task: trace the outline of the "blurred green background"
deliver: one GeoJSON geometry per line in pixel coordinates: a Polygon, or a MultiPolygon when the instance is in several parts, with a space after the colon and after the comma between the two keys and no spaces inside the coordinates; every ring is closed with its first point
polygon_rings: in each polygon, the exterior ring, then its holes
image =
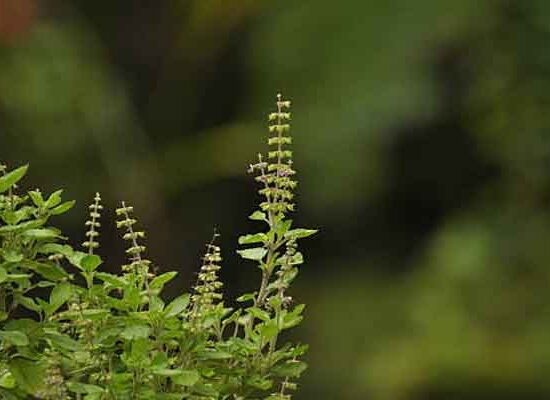
{"type": "MultiPolygon", "coordinates": [[[[172,294],[190,287],[205,242],[216,225],[221,232],[226,264],[224,275],[230,295],[253,287],[259,277],[253,266],[238,261],[234,251],[238,235],[256,229],[246,218],[257,200],[254,182],[245,174],[246,166],[264,148],[266,117],[279,90],[293,101],[296,166],[300,174],[298,225],[321,228],[322,233],[305,244],[308,261],[293,292],[297,300],[308,304],[308,318],[293,336],[310,344],[309,368],[296,400],[532,399],[550,399],[550,46],[550,2],[546,0],[406,0],[274,1],[250,0],[0,0],[0,158],[12,165],[30,162],[32,170],[26,184],[50,191],[64,186],[68,198],[78,199],[79,207],[59,222],[76,241],[83,237],[86,204],[99,189],[111,208],[121,199],[132,201],[149,233],[149,253],[161,270],[178,269],[183,279],[169,287],[172,294]]],[[[104,228],[102,253],[114,267],[124,254],[111,222],[104,228]]]]}

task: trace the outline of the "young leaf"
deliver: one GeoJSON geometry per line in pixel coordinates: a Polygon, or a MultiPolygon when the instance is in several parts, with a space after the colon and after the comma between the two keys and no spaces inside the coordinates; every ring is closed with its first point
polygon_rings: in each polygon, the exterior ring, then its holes
{"type": "Polygon", "coordinates": [[[15,184],[24,177],[28,169],[28,165],[25,165],[14,170],[1,177],[0,178],[0,193],[4,193],[15,184]]]}
{"type": "Polygon", "coordinates": [[[247,308],[247,312],[248,312],[255,317],[263,321],[268,321],[270,320],[270,316],[267,312],[256,307],[249,307],[251,308],[247,308]]]}
{"type": "Polygon", "coordinates": [[[87,272],[91,272],[95,270],[102,262],[101,258],[97,255],[86,255],[81,259],[80,264],[83,270],[87,272]]]}
{"type": "Polygon", "coordinates": [[[29,342],[28,338],[23,332],[17,331],[0,331],[0,338],[14,345],[19,346],[25,346],[29,344],[29,342]]]}
{"type": "Polygon", "coordinates": [[[151,289],[162,289],[166,283],[167,283],[173,279],[177,276],[177,272],[173,271],[171,272],[167,272],[160,275],[154,278],[149,285],[151,289]]]}
{"type": "Polygon", "coordinates": [[[290,230],[285,233],[285,238],[292,239],[294,240],[308,237],[318,232],[318,230],[309,229],[297,228],[299,229],[294,229],[290,230]]]}
{"type": "Polygon", "coordinates": [[[125,327],[123,331],[121,332],[120,336],[128,340],[147,339],[150,333],[150,328],[145,325],[133,324],[125,327]]]}
{"type": "Polygon", "coordinates": [[[258,261],[262,260],[267,253],[267,249],[261,247],[259,248],[253,248],[249,249],[239,250],[237,252],[242,258],[251,260],[258,261]]]}
{"type": "Polygon", "coordinates": [[[35,206],[39,207],[43,207],[45,203],[45,202],[40,191],[36,190],[34,191],[29,191],[28,194],[35,206]]]}
{"type": "Polygon", "coordinates": [[[193,386],[199,381],[200,377],[199,373],[195,370],[179,370],[179,374],[171,378],[174,383],[178,385],[185,386],[193,386]]]}
{"type": "Polygon", "coordinates": [[[51,209],[50,211],[52,215],[60,215],[65,213],[71,209],[73,208],[76,203],[76,201],[72,200],[74,201],[68,201],[61,204],[51,209]]]}
{"type": "Polygon", "coordinates": [[[250,234],[239,237],[238,242],[240,244],[247,244],[262,243],[266,241],[268,236],[264,233],[257,233],[255,234],[250,234]]]}
{"type": "Polygon", "coordinates": [[[72,286],[68,283],[61,283],[54,288],[51,293],[49,303],[51,307],[50,313],[54,312],[69,300],[73,294],[72,290],[72,286]]]}
{"type": "Polygon", "coordinates": [[[59,232],[53,229],[43,228],[41,229],[30,229],[23,232],[23,235],[30,238],[39,240],[40,239],[50,239],[59,237],[59,232]]]}
{"type": "Polygon", "coordinates": [[[180,296],[175,299],[165,308],[164,312],[164,316],[168,318],[177,316],[181,314],[187,307],[189,303],[190,299],[189,293],[184,295],[180,296]]]}
{"type": "Polygon", "coordinates": [[[290,360],[278,365],[277,365],[272,369],[272,373],[277,376],[288,377],[299,377],[304,370],[307,369],[307,364],[300,361],[290,360]]]}
{"type": "Polygon", "coordinates": [[[45,207],[48,208],[52,208],[60,204],[61,202],[61,195],[63,192],[63,190],[57,190],[49,196],[45,203],[45,207]]]}
{"type": "Polygon", "coordinates": [[[249,217],[249,219],[254,220],[260,220],[267,221],[267,217],[265,213],[260,211],[254,211],[249,217]]]}
{"type": "Polygon", "coordinates": [[[256,292],[252,293],[247,293],[242,295],[235,300],[238,302],[244,302],[254,300],[257,294],[256,292]]]}
{"type": "Polygon", "coordinates": [[[9,363],[9,369],[19,387],[24,390],[33,393],[41,389],[45,380],[45,375],[46,369],[44,365],[34,361],[26,360],[22,358],[14,358],[9,363]]]}

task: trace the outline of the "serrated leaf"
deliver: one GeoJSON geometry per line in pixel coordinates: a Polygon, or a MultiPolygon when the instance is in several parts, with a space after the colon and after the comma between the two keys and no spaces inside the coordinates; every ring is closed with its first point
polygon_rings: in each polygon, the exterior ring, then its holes
{"type": "Polygon", "coordinates": [[[89,384],[85,384],[77,382],[67,382],[67,387],[71,392],[79,394],[101,394],[105,393],[105,389],[99,386],[89,384]]]}
{"type": "Polygon", "coordinates": [[[269,314],[269,313],[256,307],[251,307],[246,309],[247,312],[257,318],[263,321],[269,321],[271,318],[269,314]]]}
{"type": "Polygon", "coordinates": [[[4,235],[6,234],[10,234],[23,232],[27,230],[32,229],[38,228],[44,225],[47,219],[38,219],[34,220],[25,222],[15,225],[6,225],[0,227],[0,234],[4,235]]]}
{"type": "Polygon", "coordinates": [[[59,281],[64,279],[69,278],[69,274],[65,270],[58,266],[53,264],[49,264],[30,261],[25,260],[22,265],[35,272],[45,278],[52,281],[59,281]]]}
{"type": "Polygon", "coordinates": [[[239,250],[237,252],[242,258],[256,261],[260,261],[264,258],[267,253],[267,249],[261,247],[259,248],[253,248],[249,249],[239,250]]]}
{"type": "Polygon", "coordinates": [[[84,271],[88,272],[92,272],[93,271],[102,264],[102,262],[101,258],[97,255],[85,255],[80,261],[80,265],[84,271]]]}
{"type": "Polygon", "coordinates": [[[262,220],[266,221],[267,220],[267,216],[264,212],[260,211],[254,211],[249,217],[249,219],[254,220],[262,220]]]}
{"type": "Polygon", "coordinates": [[[202,359],[207,360],[214,360],[229,359],[234,357],[231,353],[224,351],[212,349],[213,350],[204,350],[197,353],[197,356],[202,359]]]}
{"type": "Polygon", "coordinates": [[[11,187],[24,177],[28,169],[28,165],[26,165],[13,170],[6,174],[0,178],[0,193],[4,193],[11,187]]]}
{"type": "Polygon", "coordinates": [[[29,344],[29,342],[28,338],[23,332],[17,331],[0,331],[0,339],[1,339],[10,343],[17,346],[25,346],[29,344]]]}
{"type": "Polygon", "coordinates": [[[33,393],[41,389],[45,380],[45,366],[34,361],[31,361],[20,358],[10,360],[9,365],[9,369],[15,380],[20,388],[28,392],[33,393]]]}
{"type": "Polygon", "coordinates": [[[285,235],[290,228],[292,224],[293,221],[290,219],[286,219],[288,220],[281,220],[276,224],[275,229],[277,235],[281,236],[285,235]]]}
{"type": "Polygon", "coordinates": [[[24,255],[20,253],[16,250],[6,250],[2,252],[0,252],[6,262],[13,263],[17,263],[23,260],[24,259],[24,255]]]}
{"type": "Polygon", "coordinates": [[[256,296],[256,292],[252,293],[247,293],[242,295],[235,300],[239,302],[244,302],[254,300],[256,296]]]}
{"type": "Polygon", "coordinates": [[[47,208],[51,208],[55,207],[61,203],[61,196],[63,192],[62,188],[61,190],[56,191],[52,193],[46,201],[45,203],[45,207],[47,208]]]}
{"type": "Polygon", "coordinates": [[[14,378],[12,374],[8,371],[7,371],[1,376],[0,377],[0,387],[8,389],[12,389],[15,388],[16,383],[14,378]]]}
{"type": "Polygon", "coordinates": [[[52,215],[60,215],[65,213],[68,211],[73,208],[76,203],[76,201],[72,200],[73,201],[68,201],[61,204],[51,209],[50,211],[52,215]]]}
{"type": "Polygon", "coordinates": [[[28,194],[35,206],[39,207],[43,207],[45,203],[45,202],[40,191],[36,190],[34,191],[29,191],[28,194]]]}
{"type": "Polygon", "coordinates": [[[145,325],[141,325],[136,324],[130,325],[125,327],[121,332],[120,336],[128,340],[132,340],[145,339],[149,337],[150,332],[150,328],[145,325]]]}
{"type": "Polygon", "coordinates": [[[172,377],[171,379],[175,384],[183,386],[192,386],[196,384],[200,379],[200,376],[197,370],[179,370],[179,374],[177,375],[172,377]]]}
{"type": "Polygon", "coordinates": [[[282,377],[299,377],[303,371],[307,370],[307,364],[301,361],[290,360],[281,364],[274,366],[271,371],[274,375],[282,377]]]}
{"type": "Polygon", "coordinates": [[[173,279],[177,276],[177,272],[173,271],[169,272],[167,272],[160,275],[154,278],[148,286],[152,289],[162,289],[166,283],[167,283],[173,279]]]}
{"type": "Polygon", "coordinates": [[[17,303],[30,310],[39,313],[41,313],[42,309],[39,305],[35,303],[35,301],[31,298],[20,295],[17,295],[15,299],[17,303]]]}
{"type": "Polygon", "coordinates": [[[259,330],[259,332],[266,342],[269,341],[276,336],[279,332],[276,322],[273,320],[260,325],[259,330]]]}
{"type": "Polygon", "coordinates": [[[252,234],[244,235],[239,237],[238,242],[240,244],[247,244],[262,243],[266,241],[268,236],[264,233],[255,233],[257,234],[252,234]]]}
{"type": "Polygon", "coordinates": [[[59,232],[53,229],[43,228],[41,229],[30,229],[23,232],[23,235],[30,238],[39,240],[42,239],[50,239],[59,237],[59,232]]]}
{"type": "Polygon", "coordinates": [[[318,232],[318,231],[319,230],[298,228],[299,229],[293,229],[286,232],[284,236],[288,239],[292,239],[294,240],[308,237],[313,235],[318,232]]]}
{"type": "Polygon", "coordinates": [[[187,307],[189,303],[190,299],[189,293],[184,295],[180,296],[175,299],[169,304],[165,307],[164,313],[165,317],[169,318],[177,316],[181,314],[187,307]]]}
{"type": "Polygon", "coordinates": [[[59,350],[63,350],[75,352],[83,349],[82,344],[74,340],[68,336],[55,332],[46,332],[46,337],[51,343],[53,348],[59,350]]]}
{"type": "Polygon", "coordinates": [[[45,243],[38,248],[38,252],[42,254],[61,254],[69,259],[75,253],[71,246],[67,245],[63,245],[56,243],[45,243]]]}
{"type": "Polygon", "coordinates": [[[73,293],[72,286],[68,283],[61,283],[55,287],[50,294],[49,304],[51,305],[50,313],[54,312],[64,304],[71,298],[73,293]]]}
{"type": "Polygon", "coordinates": [[[127,286],[128,285],[127,281],[124,278],[108,273],[99,272],[95,274],[95,277],[111,285],[116,288],[123,288],[127,286]]]}

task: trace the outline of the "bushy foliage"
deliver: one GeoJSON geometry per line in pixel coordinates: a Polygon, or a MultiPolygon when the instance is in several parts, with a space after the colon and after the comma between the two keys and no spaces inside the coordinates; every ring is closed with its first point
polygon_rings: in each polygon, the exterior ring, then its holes
{"type": "Polygon", "coordinates": [[[288,214],[294,210],[293,191],[296,186],[289,135],[290,103],[278,96],[276,112],[270,114],[270,152],[249,167],[261,187],[262,202],[249,218],[263,224],[264,231],[239,237],[241,257],[256,264],[261,269],[262,278],[257,291],[244,294],[232,302],[224,298],[219,275],[222,260],[220,247],[216,243],[217,233],[207,246],[197,280],[190,294],[183,294],[167,302],[163,295],[163,287],[177,276],[177,272],[154,273],[152,262],[145,257],[144,232],[138,229],[133,207],[123,202],[116,211],[117,225],[128,244],[126,251],[128,260],[117,275],[102,271],[103,260],[96,253],[100,243],[102,205],[100,195],[96,194],[90,210],[85,243],[81,251],[70,246],[61,231],[50,224],[51,219],[70,210],[75,202],[63,202],[61,190],[45,197],[39,190],[23,193],[17,185],[27,172],[26,166],[9,171],[3,166],[0,175],[0,399],[80,399],[95,400],[128,399],[257,399],[288,400],[296,386],[295,380],[307,366],[298,358],[306,352],[306,345],[279,344],[279,334],[301,323],[304,305],[294,305],[287,291],[304,259],[297,248],[297,241],[313,234],[316,230],[293,228],[288,214]],[[18,317],[23,309],[36,317],[18,317]]]}

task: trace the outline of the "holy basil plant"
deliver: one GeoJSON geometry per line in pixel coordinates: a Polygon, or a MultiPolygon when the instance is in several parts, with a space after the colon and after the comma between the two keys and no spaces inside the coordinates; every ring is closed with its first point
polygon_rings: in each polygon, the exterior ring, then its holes
{"type": "Polygon", "coordinates": [[[298,385],[294,382],[307,367],[300,358],[308,348],[304,345],[280,342],[280,334],[301,323],[304,304],[295,304],[288,291],[304,260],[298,248],[299,240],[315,234],[315,230],[293,227],[289,215],[294,209],[293,196],[297,184],[292,162],[289,103],[278,95],[276,111],[269,115],[269,152],[249,167],[258,185],[262,201],[249,218],[257,222],[259,232],[240,236],[238,253],[244,262],[256,265],[262,272],[256,291],[231,299],[224,298],[219,272],[222,263],[221,250],[216,243],[216,235],[207,245],[196,283],[190,292],[169,300],[163,294],[164,285],[176,278],[177,272],[168,272],[156,275],[145,255],[144,232],[138,229],[133,207],[123,202],[116,211],[118,228],[127,244],[127,261],[116,274],[105,272],[98,253],[102,209],[101,198],[98,193],[89,207],[86,238],[80,250],[72,247],[59,229],[52,225],[53,218],[70,210],[75,203],[63,200],[61,190],[47,195],[38,190],[24,192],[19,185],[27,170],[27,166],[9,170],[4,166],[0,166],[0,398],[9,400],[22,399],[144,400],[219,399],[243,400],[247,399],[288,400],[298,385]]]}

